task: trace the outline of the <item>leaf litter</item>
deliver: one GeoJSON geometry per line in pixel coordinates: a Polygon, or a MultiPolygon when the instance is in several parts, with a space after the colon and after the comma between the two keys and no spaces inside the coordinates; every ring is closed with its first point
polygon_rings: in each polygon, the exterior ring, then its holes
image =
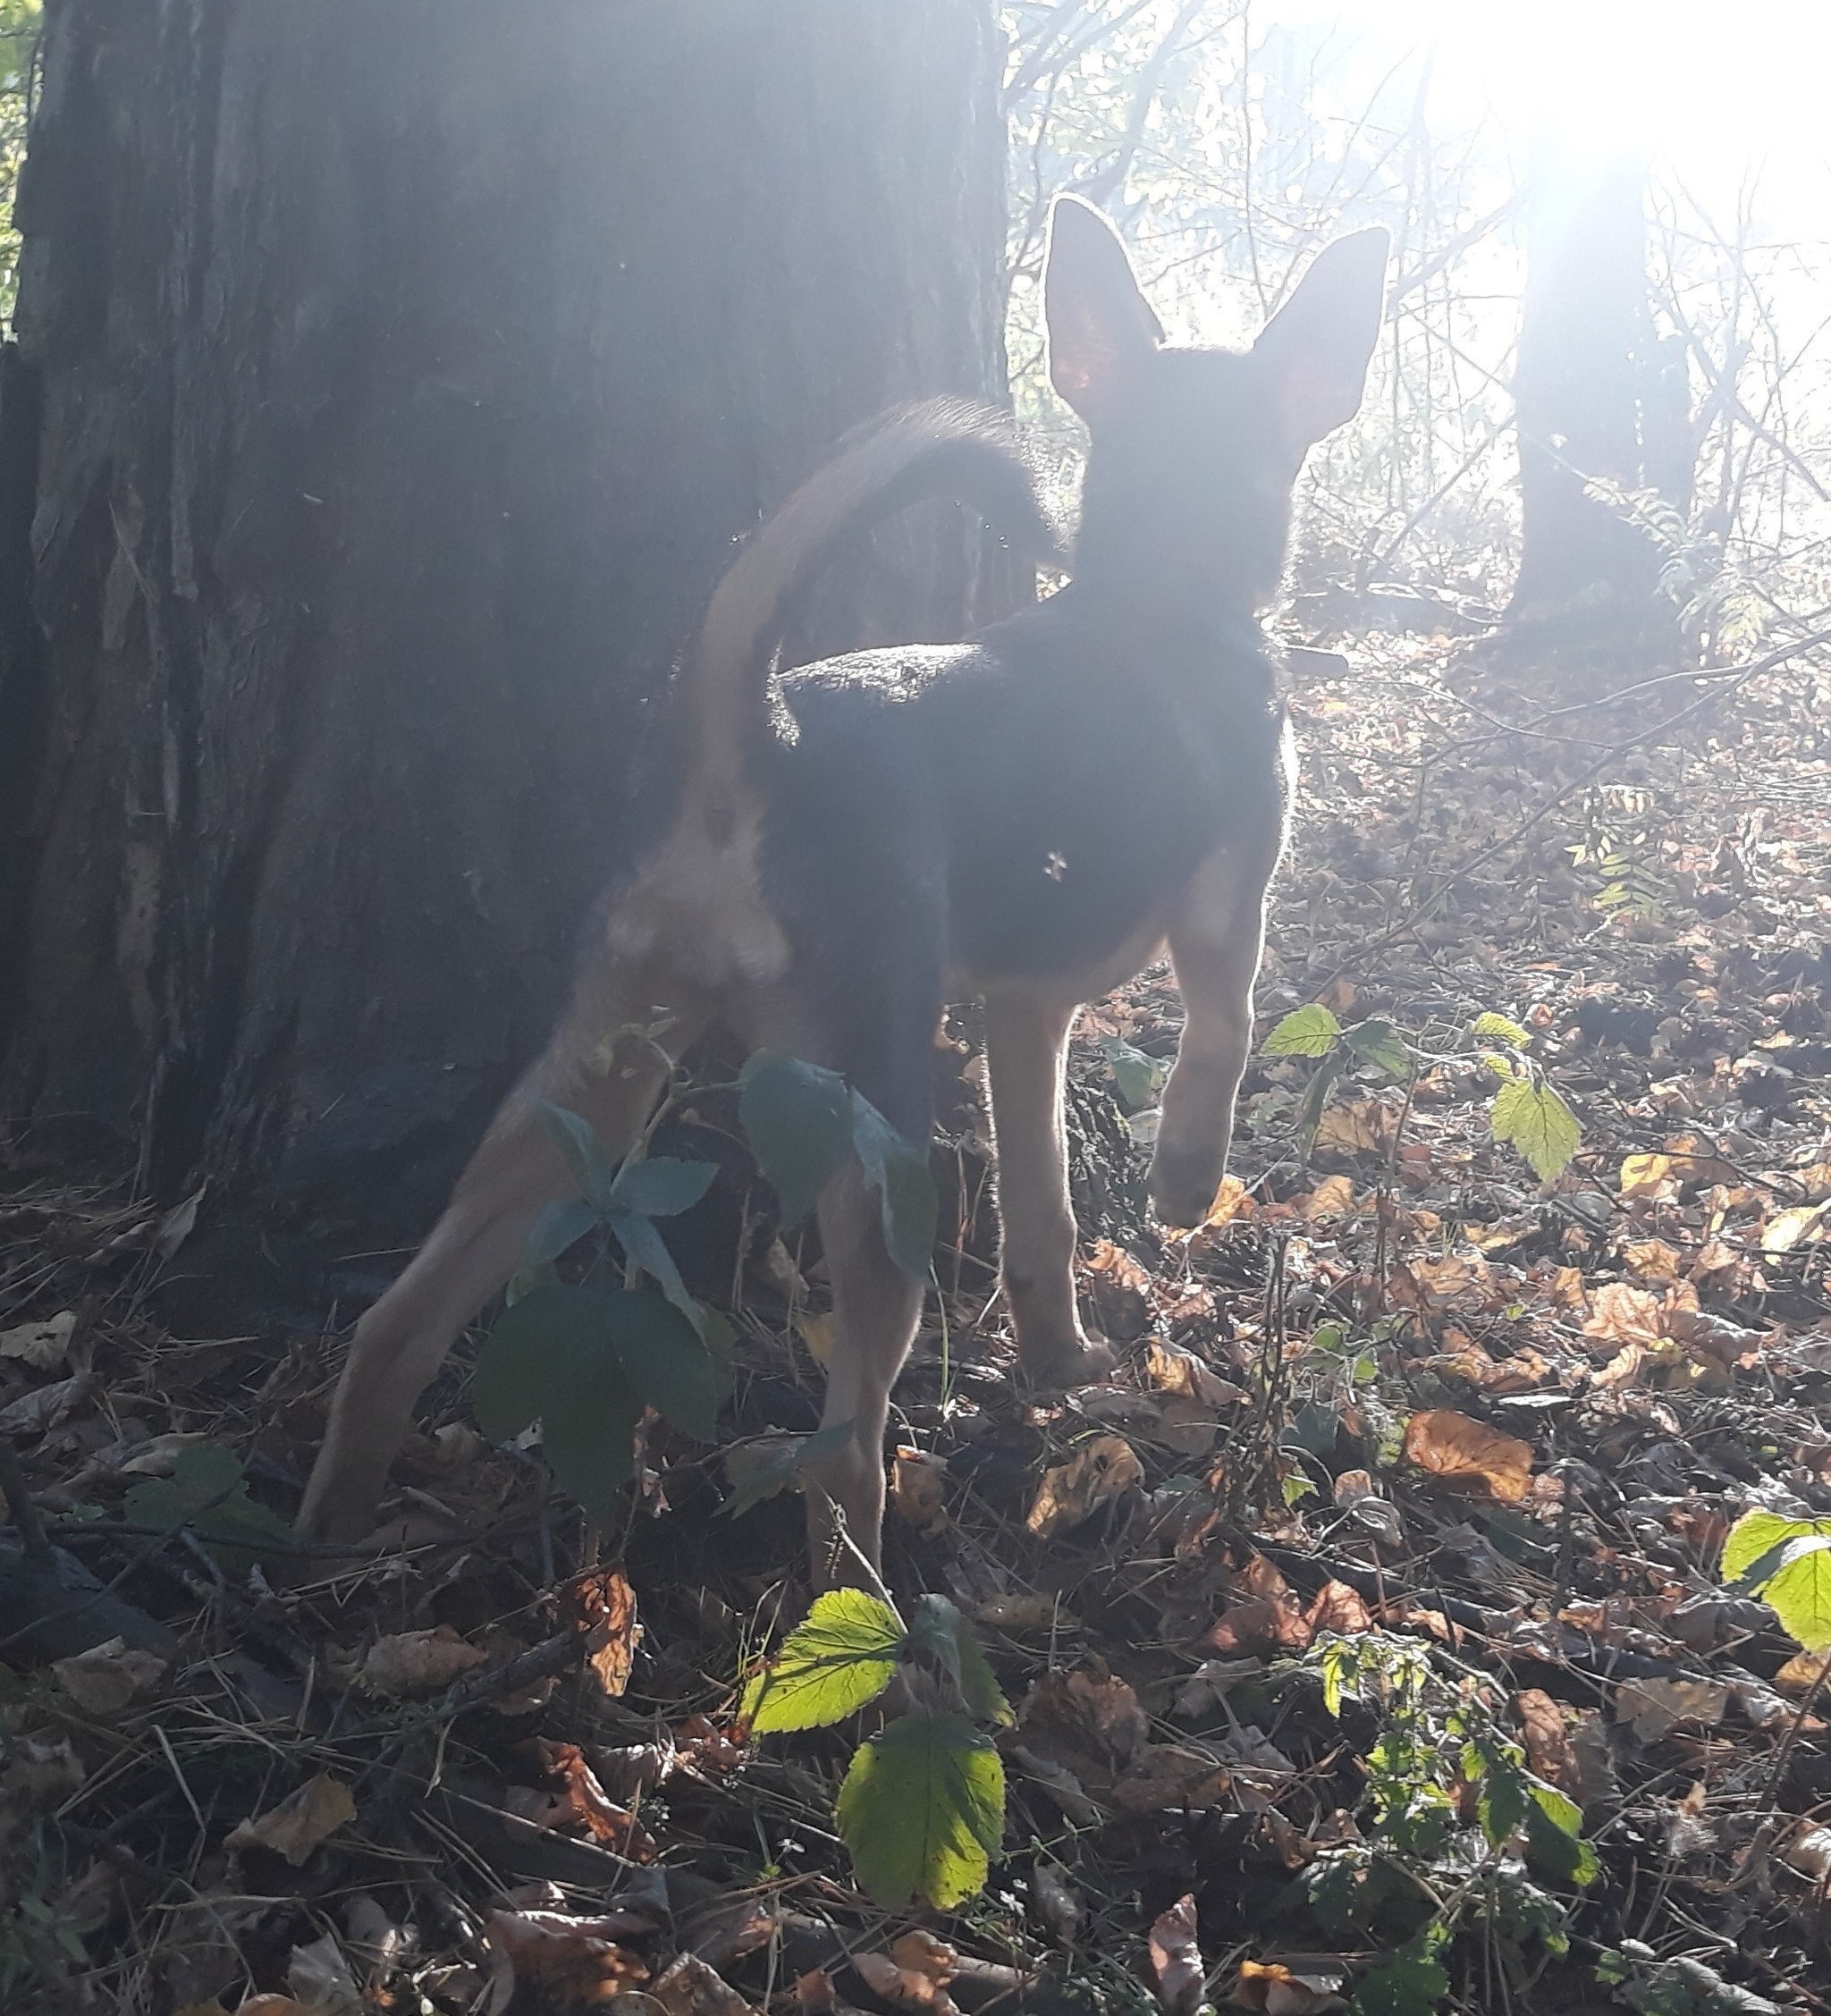
{"type": "MultiPolygon", "coordinates": [[[[1143,1207],[1143,1136],[1181,1017],[1168,973],[1152,973],[1081,1018],[1068,1103],[1086,1320],[1120,1355],[1108,1384],[1045,1402],[1017,1379],[1000,1310],[971,1016],[947,1032],[938,1298],[899,1396],[885,1573],[899,1604],[942,1591],[973,1619],[1017,1719],[993,1739],[1008,1802],[985,1891],[949,1914],[883,1913],[859,1892],[833,1816],[849,1746],[829,1733],[746,1738],[743,1676],[809,1604],[792,1450],[816,1425],[828,1294],[810,1234],[763,1241],[733,1295],[730,1244],[680,1262],[743,1339],[720,1440],[763,1452],[748,1510],[730,1514],[722,1451],[650,1422],[621,1523],[594,1532],[520,1447],[479,1436],[460,1362],[427,1395],[385,1515],[402,1545],[359,1563],[283,1543],[336,1360],[321,1322],[252,1307],[246,1334],[198,1342],[163,1329],[156,1282],[221,1198],[167,1212],[12,1167],[0,1208],[0,1436],[30,1507],[4,1576],[0,1851],[8,2006],[201,2012],[624,2008],[624,2016],[1073,2008],[1465,2009],[1823,2009],[1831,1744],[1824,1654],[1803,1652],[1722,1565],[1738,1518],[1831,1519],[1831,1000],[1823,690],[1801,678],[1755,680],[1727,715],[1638,747],[1583,783],[1610,725],[1531,721],[1426,648],[1365,645],[1353,679],[1299,689],[1304,805],[1260,990],[1261,1037],[1298,1010],[1306,1039],[1252,1058],[1231,1171],[1202,1227],[1166,1235],[1143,1207]],[[1396,1796],[1395,1704],[1414,1649],[1448,1699],[1489,1703],[1471,1742],[1513,1745],[1522,1784],[1580,1813],[1595,1879],[1523,1882],[1542,1825],[1489,1810],[1497,1845],[1466,1867],[1506,1908],[1446,1923],[1329,1886],[1377,1885],[1380,1800],[1396,1796]],[[1625,915],[1574,855],[1614,790],[1637,793],[1649,901],[1625,915]],[[1557,1175],[1549,1107],[1497,1140],[1485,1043],[1556,1094],[1581,1133],[1557,1175]],[[1320,1664],[1342,1644],[1388,1663],[1330,1711],[1320,1664]],[[1332,1027],[1346,1045],[1305,1154],[1302,1107],[1332,1027]]],[[[720,1159],[734,1117],[712,1092],[670,1125],[681,1158],[720,1159]]],[[[1454,1771],[1429,1782],[1446,1840],[1481,1838],[1454,1771]]]]}

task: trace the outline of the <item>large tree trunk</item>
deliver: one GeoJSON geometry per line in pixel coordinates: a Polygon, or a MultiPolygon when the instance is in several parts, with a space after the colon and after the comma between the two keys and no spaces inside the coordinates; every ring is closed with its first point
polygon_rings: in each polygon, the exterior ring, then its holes
{"type": "Polygon", "coordinates": [[[1643,171],[1636,161],[1577,165],[1547,150],[1536,164],[1528,281],[1523,306],[1515,386],[1523,519],[1523,555],[1508,616],[1565,625],[1574,635],[1648,641],[1675,638],[1671,605],[1658,594],[1661,553],[1645,521],[1622,504],[1629,493],[1658,489],[1676,505],[1689,501],[1689,475],[1683,454],[1683,361],[1679,365],[1679,426],[1674,427],[1671,352],[1655,342],[1649,300],[1643,171]]]}
{"type": "MultiPolygon", "coordinates": [[[[367,1177],[401,1219],[420,1212],[556,1009],[581,922],[619,848],[619,816],[654,700],[733,542],[844,429],[891,401],[940,391],[1000,396],[1001,143],[990,0],[671,0],[650,7],[587,0],[46,0],[43,89],[19,211],[27,246],[15,359],[0,415],[0,538],[37,453],[36,519],[0,557],[0,589],[30,561],[37,628],[0,623],[0,730],[16,789],[0,897],[0,1105],[42,1133],[66,1120],[137,1149],[147,1179],[167,1192],[196,1171],[305,1193],[367,1177]]],[[[954,633],[973,592],[975,542],[953,526],[826,609],[831,636],[954,633]]]]}

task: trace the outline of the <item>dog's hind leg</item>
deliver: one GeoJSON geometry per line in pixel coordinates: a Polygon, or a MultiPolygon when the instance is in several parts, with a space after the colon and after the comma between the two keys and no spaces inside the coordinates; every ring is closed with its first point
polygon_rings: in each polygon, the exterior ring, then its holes
{"type": "Polygon", "coordinates": [[[298,1522],[303,1533],[329,1540],[356,1539],[368,1533],[390,1464],[409,1425],[413,1404],[442,1363],[464,1326],[512,1274],[535,1218],[546,1203],[571,1194],[574,1185],[540,1115],[543,1101],[566,1107],[588,1119],[611,1160],[628,1152],[703,1016],[660,1007],[644,975],[630,975],[608,960],[580,985],[557,1036],[497,1114],[429,1237],[401,1276],[360,1319],[332,1409],[327,1434],[308,1483],[298,1522]]]}
{"type": "Polygon", "coordinates": [[[1111,1368],[1110,1354],[1089,1344],[1079,1321],[1073,1272],[1076,1232],[1069,1191],[1063,1109],[1063,1080],[1067,1036],[1076,1008],[1025,991],[989,992],[984,1002],[988,1067],[997,1157],[1001,1275],[1024,1370],[1037,1383],[1057,1388],[1088,1382],[1111,1368]]]}

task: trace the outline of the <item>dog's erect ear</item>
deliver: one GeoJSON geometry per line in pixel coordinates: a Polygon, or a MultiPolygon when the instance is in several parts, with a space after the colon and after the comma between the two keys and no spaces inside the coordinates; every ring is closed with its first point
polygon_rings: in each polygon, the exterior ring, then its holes
{"type": "Polygon", "coordinates": [[[1055,389],[1083,418],[1093,418],[1107,402],[1115,386],[1162,342],[1162,327],[1139,289],[1122,241],[1102,214],[1075,197],[1058,197],[1051,213],[1044,289],[1051,378],[1055,389]]]}
{"type": "Polygon", "coordinates": [[[1292,438],[1306,448],[1353,418],[1362,403],[1365,376],[1380,326],[1389,232],[1378,225],[1332,242],[1315,258],[1299,284],[1261,333],[1252,354],[1269,362],[1275,374],[1278,396],[1292,438]]]}

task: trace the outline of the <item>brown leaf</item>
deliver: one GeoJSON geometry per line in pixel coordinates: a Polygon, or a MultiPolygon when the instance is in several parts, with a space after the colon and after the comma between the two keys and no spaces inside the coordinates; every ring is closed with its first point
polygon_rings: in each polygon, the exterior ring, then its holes
{"type": "Polygon", "coordinates": [[[86,1651],[52,1662],[51,1669],[62,1687],[86,1713],[106,1717],[120,1713],[136,1696],[155,1685],[165,1669],[167,1660],[148,1651],[127,1647],[123,1639],[115,1637],[86,1651]]]}
{"type": "Polygon", "coordinates": [[[1188,1744],[1148,1745],[1114,1781],[1110,1793],[1112,1804],[1122,1813],[1139,1814],[1164,1810],[1203,1810],[1227,1802],[1231,1788],[1231,1775],[1213,1755],[1188,1744]]]}
{"type": "Polygon", "coordinates": [[[1784,1693],[1799,1700],[1810,1692],[1831,1663],[1831,1652],[1811,1653],[1802,1649],[1788,1659],[1774,1675],[1774,1685],[1784,1693]]]}
{"type": "Polygon", "coordinates": [[[382,1638],[370,1647],[358,1673],[357,1684],[365,1691],[385,1697],[401,1697],[434,1691],[443,1687],[487,1658],[482,1649],[468,1643],[448,1624],[382,1638]]]}
{"type": "Polygon", "coordinates": [[[1619,1282],[1605,1284],[1594,1294],[1592,1312],[1583,1325],[1584,1334],[1617,1344],[1657,1345],[1666,1335],[1666,1312],[1660,1301],[1649,1291],[1619,1282]]]}
{"type": "Polygon", "coordinates": [[[578,1745],[536,1740],[535,1748],[554,1782],[554,1789],[543,1794],[518,1787],[508,1809],[537,1826],[562,1829],[578,1826],[616,1852],[636,1861],[653,1861],[657,1852],[655,1843],[631,1812],[610,1801],[578,1745]]]}
{"type": "Polygon", "coordinates": [[[1383,1154],[1388,1144],[1393,1117],[1379,1101],[1368,1097],[1342,1101],[1327,1108],[1321,1116],[1313,1143],[1316,1151],[1348,1154],[1383,1154]]]}
{"type": "Polygon", "coordinates": [[[77,1322],[76,1312],[66,1309],[44,1320],[28,1322],[0,1331],[0,1357],[18,1360],[34,1370],[47,1371],[63,1364],[77,1322]]]}
{"type": "Polygon", "coordinates": [[[1150,1719],[1131,1686],[1095,1658],[1067,1672],[1043,1673],[1033,1685],[1019,1710],[1019,1725],[1027,1744],[1052,1761],[1065,1766],[1084,1782],[1104,1783],[1138,1755],[1148,1740],[1150,1719]]]}
{"type": "Polygon", "coordinates": [[[1030,1895],[1034,1913],[1046,1929],[1065,1944],[1074,1944],[1085,1918],[1085,1901],[1057,1867],[1041,1860],[1034,1866],[1030,1879],[1030,1895]]]}
{"type": "Polygon", "coordinates": [[[1198,1944],[1195,1903],[1192,1894],[1186,1894],[1157,1919],[1149,1934],[1149,1953],[1157,1984],[1159,2000],[1167,2016],[1192,2016],[1201,2003],[1206,1970],[1198,1944]]]}
{"type": "Polygon", "coordinates": [[[1250,1215],[1253,1208],[1252,1201],[1242,1180],[1231,1174],[1223,1178],[1203,1220],[1202,1229],[1221,1227],[1232,1221],[1236,1216],[1250,1215]]]}
{"type": "Polygon", "coordinates": [[[1645,1679],[1621,1682],[1614,1703],[1617,1721],[1629,1723],[1641,1742],[1655,1742],[1683,1722],[1710,1728],[1720,1723],[1728,1705],[1731,1691],[1724,1682],[1684,1679],[1645,1679]]]}
{"type": "Polygon", "coordinates": [[[485,1938],[489,1945],[505,1957],[518,1978],[538,1986],[558,2007],[567,2010],[597,2007],[647,1977],[646,1966],[604,1931],[607,1920],[551,1911],[487,1911],[485,1920],[485,1938]]]}
{"type": "Polygon", "coordinates": [[[1581,1776],[1563,1707],[1542,1689],[1522,1690],[1515,1697],[1515,1706],[1530,1767],[1537,1776],[1557,1788],[1574,1794],[1581,1776]]]}
{"type": "Polygon", "coordinates": [[[1409,1462],[1436,1477],[1447,1489],[1465,1494],[1489,1496],[1506,1503],[1518,1503],[1525,1497],[1531,1479],[1532,1455],[1531,1445],[1490,1428],[1453,1410],[1433,1410],[1414,1414],[1406,1425],[1403,1452],[1409,1462]]]}
{"type": "Polygon", "coordinates": [[[322,1772],[261,1816],[242,1820],[224,1838],[229,1847],[257,1846],[282,1856],[295,1867],[301,1867],[317,1845],[356,1816],[356,1804],[348,1784],[322,1772]]]}
{"type": "Polygon", "coordinates": [[[1259,1963],[1245,1960],[1228,1999],[1230,2005],[1265,2012],[1265,2016],[1325,2016],[1325,2012],[1344,2009],[1347,2004],[1337,1991],[1348,1977],[1345,1964],[1330,1961],[1317,1961],[1300,1965],[1284,1962],[1259,1963]]]}
{"type": "Polygon", "coordinates": [[[1209,1407],[1245,1404],[1251,1397],[1245,1389],[1221,1378],[1195,1353],[1153,1338],[1147,1348],[1146,1371],[1157,1390],[1172,1396],[1192,1400],[1209,1407]]]}
{"type": "Polygon", "coordinates": [[[741,1958],[770,1944],[780,1926],[778,1913],[767,1898],[752,1892],[738,1891],[713,1898],[696,1910],[681,1923],[681,1943],[716,1970],[721,1971],[741,1958]]]}
{"type": "Polygon", "coordinates": [[[1097,1240],[1084,1264],[1102,1334],[1117,1342],[1128,1343],[1143,1336],[1150,1324],[1152,1273],[1133,1255],[1110,1240],[1097,1240]]]}
{"type": "Polygon", "coordinates": [[[610,1698],[620,1697],[629,1684],[635,1654],[643,1638],[635,1593],[624,1574],[617,1568],[579,1575],[570,1586],[569,1592],[574,1608],[576,1627],[590,1634],[591,1647],[586,1661],[603,1694],[610,1698]]]}
{"type": "Polygon", "coordinates": [[[1633,1271],[1644,1280],[1667,1282],[1675,1279],[1683,1268],[1683,1256],[1677,1249],[1663,1240],[1650,1239],[1628,1243],[1624,1256],[1633,1271]]]}
{"type": "Polygon", "coordinates": [[[1301,1209],[1304,1216],[1313,1222],[1349,1217],[1354,1208],[1354,1192],[1351,1177],[1344,1174],[1327,1176],[1302,1202],[1301,1209]]]}
{"type": "Polygon", "coordinates": [[[932,1537],[945,1530],[949,1522],[943,1497],[948,1466],[941,1457],[912,1447],[899,1447],[894,1450],[890,1482],[889,1505],[897,1516],[918,1533],[932,1537]]]}
{"type": "Polygon", "coordinates": [[[1368,1605],[1356,1590],[1336,1579],[1327,1582],[1312,1600],[1305,1619],[1312,1632],[1351,1635],[1365,1632],[1372,1628],[1373,1619],[1368,1605]]]}
{"type": "Polygon", "coordinates": [[[1026,1522],[1029,1531],[1039,1539],[1049,1539],[1087,1520],[1095,1511],[1113,1503],[1142,1481],[1143,1471],[1135,1454],[1121,1437],[1102,1434],[1079,1446],[1067,1464],[1047,1468],[1026,1522]]]}
{"type": "Polygon", "coordinates": [[[952,1947],[925,1929],[915,1928],[900,1936],[887,1953],[853,1953],[851,1964],[873,1992],[900,2007],[924,2012],[924,2016],[954,2016],[955,2006],[947,1989],[958,1968],[959,1956],[952,1947]]]}

